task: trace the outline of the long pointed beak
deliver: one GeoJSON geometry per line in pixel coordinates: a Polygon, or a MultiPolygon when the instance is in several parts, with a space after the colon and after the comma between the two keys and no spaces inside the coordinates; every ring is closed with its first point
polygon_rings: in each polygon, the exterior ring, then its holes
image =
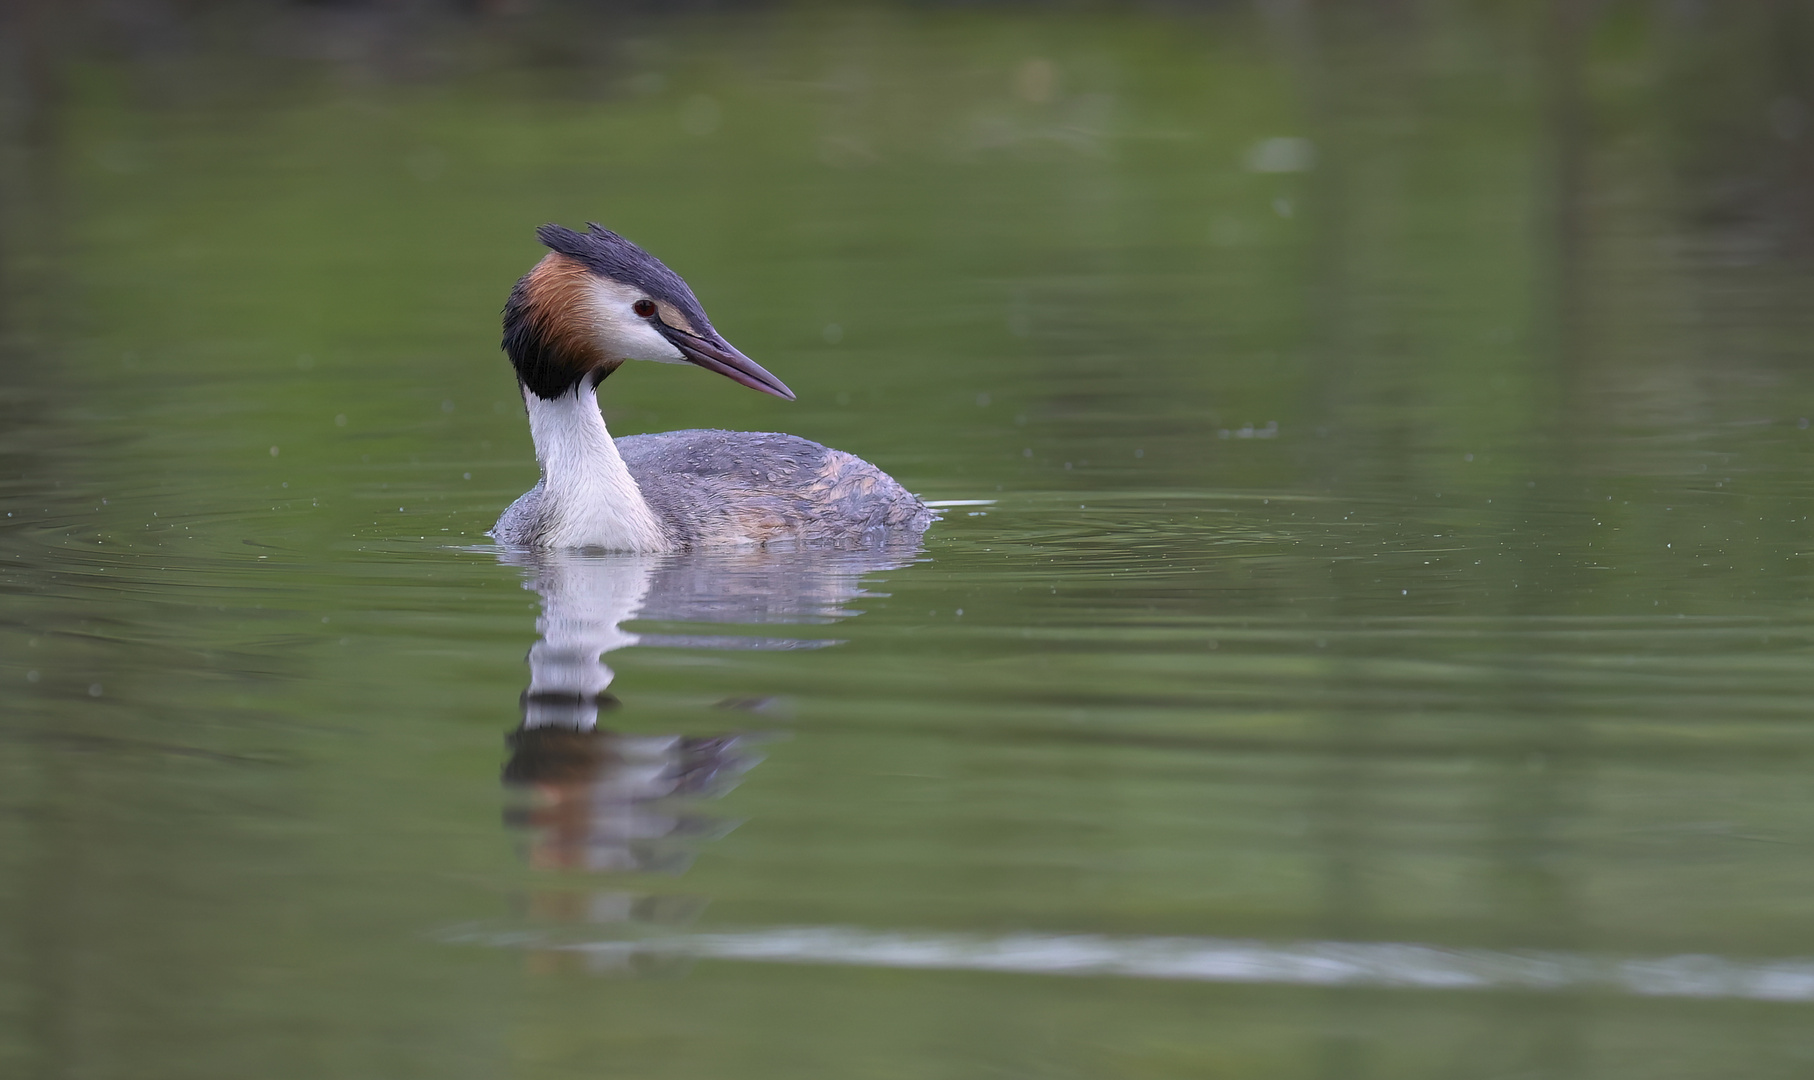
{"type": "Polygon", "coordinates": [[[657,322],[660,332],[692,363],[727,377],[747,387],[791,401],[795,399],[795,394],[781,381],[714,333],[709,337],[697,336],[657,322]]]}

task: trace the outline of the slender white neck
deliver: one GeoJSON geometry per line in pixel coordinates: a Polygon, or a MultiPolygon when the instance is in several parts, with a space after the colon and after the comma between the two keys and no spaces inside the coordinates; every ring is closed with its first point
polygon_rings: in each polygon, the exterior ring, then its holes
{"type": "Polygon", "coordinates": [[[661,552],[672,547],[621,457],[607,429],[592,390],[583,383],[558,399],[547,400],[525,392],[532,436],[543,477],[542,511],[548,524],[543,543],[552,548],[596,548],[618,551],[661,552]]]}

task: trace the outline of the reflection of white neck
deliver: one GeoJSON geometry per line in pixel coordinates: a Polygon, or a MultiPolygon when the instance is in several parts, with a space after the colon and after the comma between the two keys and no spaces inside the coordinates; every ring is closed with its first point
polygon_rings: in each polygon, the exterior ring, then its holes
{"type": "Polygon", "coordinates": [[[542,512],[547,523],[542,545],[552,548],[599,548],[616,551],[655,552],[669,550],[671,546],[622,459],[608,431],[591,390],[583,382],[561,397],[550,401],[526,391],[525,396],[534,446],[543,474],[542,512]]]}
{"type": "MultiPolygon", "coordinates": [[[[572,698],[588,703],[582,707],[581,722],[576,725],[571,706],[553,713],[562,719],[544,719],[540,722],[591,728],[596,722],[596,708],[589,703],[610,686],[614,673],[600,660],[603,653],[635,644],[639,637],[620,628],[619,624],[634,617],[641,605],[659,559],[633,555],[594,557],[564,554],[543,558],[531,586],[542,596],[543,612],[536,625],[541,637],[530,650],[531,681],[528,692],[532,700],[537,695],[572,698]]],[[[525,717],[525,726],[539,726],[533,707],[525,717]]]]}

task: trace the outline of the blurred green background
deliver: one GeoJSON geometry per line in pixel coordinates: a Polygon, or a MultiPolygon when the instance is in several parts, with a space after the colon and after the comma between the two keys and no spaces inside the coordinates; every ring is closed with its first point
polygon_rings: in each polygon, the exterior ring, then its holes
{"type": "MultiPolygon", "coordinates": [[[[1814,1060],[1808,1003],[1650,999],[1608,991],[1331,989],[711,961],[599,973],[573,952],[455,943],[461,926],[586,935],[619,897],[714,928],[784,927],[1393,942],[1618,958],[1708,953],[1742,964],[1814,955],[1809,470],[1814,464],[1814,9],[1805,0],[1124,4],[18,3],[0,14],[0,855],[0,1070],[14,1076],[1804,1077],[1814,1060]],[[616,228],[686,276],[722,333],[800,394],[790,405],[685,368],[633,364],[600,392],[614,434],[700,426],[792,431],[871,459],[927,498],[997,501],[948,511],[917,557],[828,570],[793,637],[839,641],[819,649],[708,647],[756,616],[642,613],[643,646],[611,653],[614,732],[745,737],[755,761],[667,871],[551,869],[500,780],[542,599],[481,535],[536,471],[497,316],[547,220],[616,228]]],[[[751,561],[667,566],[783,608],[805,596],[751,561]]]]}

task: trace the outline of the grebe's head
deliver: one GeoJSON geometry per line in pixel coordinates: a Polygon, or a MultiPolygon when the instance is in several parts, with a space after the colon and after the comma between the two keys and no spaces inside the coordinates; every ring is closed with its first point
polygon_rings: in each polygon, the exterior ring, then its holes
{"type": "Polygon", "coordinates": [[[537,237],[552,251],[516,283],[504,310],[502,343],[526,392],[552,401],[582,385],[593,386],[628,359],[697,364],[752,388],[790,400],[796,396],[784,384],[723,339],[712,326],[687,284],[664,264],[626,239],[592,222],[584,234],[551,223],[539,227],[537,237]]]}

